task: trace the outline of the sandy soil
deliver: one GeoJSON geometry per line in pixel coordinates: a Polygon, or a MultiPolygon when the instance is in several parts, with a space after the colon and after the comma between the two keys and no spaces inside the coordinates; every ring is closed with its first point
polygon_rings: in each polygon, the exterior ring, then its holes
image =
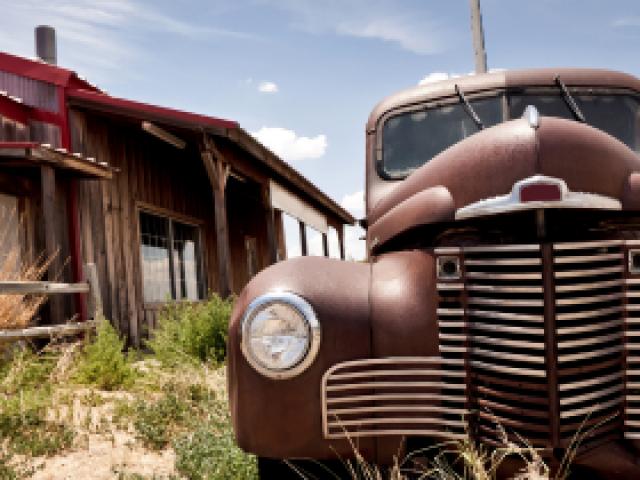
{"type": "Polygon", "coordinates": [[[86,439],[86,448],[79,449],[35,463],[40,467],[32,478],[36,480],[51,480],[82,479],[105,480],[119,479],[122,474],[138,474],[146,478],[165,478],[171,475],[175,475],[173,450],[168,449],[158,453],[144,449],[135,444],[135,439],[131,434],[123,432],[117,432],[113,435],[97,434],[89,434],[86,439]]]}
{"type": "Polygon", "coordinates": [[[132,431],[122,431],[113,424],[114,401],[121,399],[131,400],[132,395],[125,392],[100,392],[101,405],[88,406],[82,398],[91,394],[91,390],[75,389],[72,406],[64,405],[48,414],[52,420],[62,420],[72,424],[77,433],[73,448],[54,457],[34,459],[27,464],[37,469],[32,478],[36,480],[52,480],[81,479],[106,480],[128,478],[128,475],[137,474],[145,478],[159,480],[171,476],[178,477],[174,468],[175,455],[171,447],[159,452],[146,449],[137,441],[132,431]]]}

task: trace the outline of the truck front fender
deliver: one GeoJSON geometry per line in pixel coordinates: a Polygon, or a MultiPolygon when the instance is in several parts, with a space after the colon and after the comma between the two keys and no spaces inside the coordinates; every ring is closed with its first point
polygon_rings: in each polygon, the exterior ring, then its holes
{"type": "MultiPolygon", "coordinates": [[[[371,264],[346,262],[319,257],[303,257],[278,263],[258,274],[245,288],[236,303],[230,323],[228,350],[228,382],[231,413],[237,440],[240,447],[259,456],[278,458],[309,457],[319,459],[335,459],[337,455],[351,456],[354,450],[348,441],[327,441],[322,437],[321,384],[323,373],[338,362],[371,357],[370,291],[371,264]],[[278,290],[292,292],[302,297],[312,306],[320,323],[321,339],[319,352],[314,362],[298,376],[288,379],[271,379],[257,372],[245,359],[240,346],[240,325],[244,313],[251,302],[261,295],[278,290]]],[[[374,440],[361,438],[357,448],[367,457],[374,455],[374,440]]]]}

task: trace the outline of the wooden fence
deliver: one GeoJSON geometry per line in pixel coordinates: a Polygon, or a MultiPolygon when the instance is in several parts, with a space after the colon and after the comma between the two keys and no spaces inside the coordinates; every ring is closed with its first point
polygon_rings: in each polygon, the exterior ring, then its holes
{"type": "Polygon", "coordinates": [[[0,329],[0,342],[14,341],[22,339],[72,336],[94,329],[98,320],[102,315],[102,305],[97,272],[95,264],[85,264],[86,281],[78,283],[65,283],[45,281],[0,281],[0,294],[29,295],[29,294],[46,295],[72,294],[79,293],[88,295],[88,299],[90,320],[79,322],[71,322],[60,324],[30,327],[21,329],[0,329]]]}

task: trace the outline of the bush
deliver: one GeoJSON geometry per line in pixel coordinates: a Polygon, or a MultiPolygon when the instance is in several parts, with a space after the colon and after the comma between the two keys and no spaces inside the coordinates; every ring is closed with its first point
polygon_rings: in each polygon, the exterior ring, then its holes
{"type": "Polygon", "coordinates": [[[176,366],[186,361],[212,361],[218,363],[223,362],[226,356],[226,346],[228,334],[228,325],[234,300],[221,298],[217,294],[213,294],[206,302],[176,302],[169,305],[162,311],[160,315],[158,328],[153,331],[147,345],[161,362],[168,366],[176,366]]]}
{"type": "Polygon", "coordinates": [[[4,351],[5,358],[0,365],[0,373],[2,377],[0,384],[0,440],[4,457],[0,457],[0,478],[12,478],[10,474],[11,466],[7,462],[13,454],[32,456],[53,455],[70,447],[76,434],[72,428],[59,422],[47,420],[47,413],[52,404],[50,377],[57,361],[57,354],[49,348],[35,354],[28,346],[18,345],[4,351]]]}
{"type": "Polygon", "coordinates": [[[183,425],[189,417],[189,405],[174,392],[168,391],[165,395],[156,401],[151,403],[140,401],[136,402],[134,410],[134,419],[133,424],[137,432],[137,436],[147,447],[159,450],[165,448],[169,443],[175,429],[183,425]]]}
{"type": "Polygon", "coordinates": [[[194,480],[247,480],[257,478],[257,463],[254,456],[246,454],[236,445],[226,402],[212,397],[208,403],[208,414],[206,420],[194,427],[191,432],[180,437],[172,444],[176,455],[176,470],[187,478],[194,480]]]}
{"type": "Polygon", "coordinates": [[[134,375],[134,370],[124,352],[124,341],[107,319],[101,319],[98,324],[96,335],[85,347],[79,362],[74,379],[80,383],[94,385],[103,390],[113,390],[119,387],[131,385],[134,375]]]}

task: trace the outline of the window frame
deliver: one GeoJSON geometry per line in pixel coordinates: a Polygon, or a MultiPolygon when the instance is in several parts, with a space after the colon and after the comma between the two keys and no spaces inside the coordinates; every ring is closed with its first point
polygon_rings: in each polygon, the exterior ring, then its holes
{"type": "Polygon", "coordinates": [[[142,302],[145,307],[151,307],[165,304],[171,301],[199,302],[205,300],[207,289],[207,280],[204,262],[206,255],[202,232],[204,224],[202,220],[175,212],[167,209],[142,202],[136,202],[137,230],[137,239],[140,270],[139,280],[141,285],[142,302]],[[157,300],[149,301],[145,300],[144,260],[141,254],[142,240],[142,233],[140,217],[142,213],[154,216],[167,222],[167,239],[170,246],[169,255],[169,280],[171,295],[170,300],[157,300]],[[197,300],[192,300],[185,298],[177,299],[176,281],[174,260],[173,235],[175,222],[195,228],[195,249],[197,285],[197,300]]]}
{"type": "MultiPolygon", "coordinates": [[[[394,108],[386,112],[379,117],[376,123],[375,158],[376,171],[379,177],[385,180],[404,180],[409,175],[394,175],[385,170],[383,154],[383,136],[384,124],[392,118],[396,116],[408,113],[438,108],[461,103],[459,98],[456,94],[447,96],[413,103],[394,108]]],[[[506,89],[500,88],[474,92],[465,93],[466,99],[470,102],[487,98],[496,97],[501,103],[501,108],[504,109],[505,101],[506,89]]],[[[505,114],[503,109],[503,120],[505,114]]]]}
{"type": "MultiPolygon", "coordinates": [[[[383,148],[383,128],[385,123],[395,116],[411,112],[437,108],[461,102],[457,95],[449,95],[443,97],[433,98],[426,101],[420,101],[390,109],[377,119],[375,132],[376,132],[374,157],[377,174],[381,179],[395,181],[404,180],[407,176],[390,174],[384,169],[383,148]]],[[[496,88],[473,92],[465,92],[465,96],[469,102],[489,97],[501,97],[503,113],[503,122],[515,119],[510,116],[511,105],[510,97],[515,94],[531,95],[540,94],[555,94],[562,95],[558,87],[550,85],[527,85],[519,86],[515,85],[506,87],[496,88]]],[[[637,98],[640,103],[640,92],[626,87],[606,86],[570,85],[569,90],[572,95],[590,94],[601,95],[627,95],[637,98]]]]}

